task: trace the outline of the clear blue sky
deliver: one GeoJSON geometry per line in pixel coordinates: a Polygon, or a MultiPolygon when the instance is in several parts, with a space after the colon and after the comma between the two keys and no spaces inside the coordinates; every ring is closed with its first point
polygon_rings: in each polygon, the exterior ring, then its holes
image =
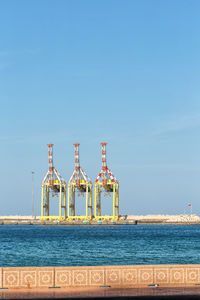
{"type": "MultiPolygon", "coordinates": [[[[100,142],[108,141],[108,165],[120,182],[120,214],[183,213],[188,203],[192,202],[194,213],[200,214],[200,40],[200,1],[166,0],[129,0],[69,1],[33,0],[28,1],[2,0],[0,4],[0,147],[1,166],[0,181],[1,190],[0,203],[0,215],[15,214],[31,214],[31,171],[35,170],[35,199],[36,213],[40,215],[40,204],[41,182],[47,170],[47,143],[54,143],[54,165],[68,182],[74,167],[74,155],[73,142],[80,142],[81,165],[94,182],[101,168],[100,142]]],[[[104,205],[104,209],[111,209],[109,198],[104,205]]]]}

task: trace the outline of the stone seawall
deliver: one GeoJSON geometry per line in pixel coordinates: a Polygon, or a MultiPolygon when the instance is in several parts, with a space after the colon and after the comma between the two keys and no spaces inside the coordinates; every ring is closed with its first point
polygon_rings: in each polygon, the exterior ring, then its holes
{"type": "Polygon", "coordinates": [[[183,214],[185,215],[148,215],[144,216],[130,215],[126,215],[120,216],[119,220],[105,219],[100,220],[90,219],[92,220],[79,219],[73,220],[69,219],[63,220],[53,219],[49,219],[41,220],[40,216],[31,217],[33,216],[0,216],[0,225],[85,225],[127,225],[200,225],[200,217],[194,214],[189,215],[183,214]]]}
{"type": "Polygon", "coordinates": [[[80,267],[24,267],[0,268],[0,289],[19,289],[42,288],[58,288],[81,287],[115,287],[126,288],[155,286],[164,287],[177,287],[196,286],[200,285],[200,265],[132,265],[124,266],[102,266],[80,267]]]}

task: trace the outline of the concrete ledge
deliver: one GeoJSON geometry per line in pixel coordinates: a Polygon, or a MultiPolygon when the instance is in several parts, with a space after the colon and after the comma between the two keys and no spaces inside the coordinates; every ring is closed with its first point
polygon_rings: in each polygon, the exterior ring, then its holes
{"type": "Polygon", "coordinates": [[[43,288],[55,288],[84,287],[118,287],[123,288],[130,287],[134,288],[155,286],[160,287],[192,287],[200,285],[200,265],[131,265],[127,266],[113,266],[69,267],[26,267],[0,268],[0,289],[20,289],[43,288]]]}
{"type": "Polygon", "coordinates": [[[3,270],[4,269],[0,268],[0,288],[4,287],[3,286],[3,275],[2,277],[3,270]]]}

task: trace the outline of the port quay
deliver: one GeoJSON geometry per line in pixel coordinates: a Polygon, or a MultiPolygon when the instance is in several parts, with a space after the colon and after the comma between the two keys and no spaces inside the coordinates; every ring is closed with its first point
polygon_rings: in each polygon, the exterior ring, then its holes
{"type": "Polygon", "coordinates": [[[0,216],[0,225],[86,225],[132,225],[147,224],[151,225],[155,224],[162,225],[169,225],[200,224],[200,217],[194,214],[172,215],[148,215],[144,216],[130,215],[119,215],[119,182],[111,171],[107,166],[106,151],[106,147],[107,143],[103,142],[101,145],[101,156],[102,166],[94,184],[94,202],[93,199],[93,184],[91,180],[80,166],[79,150],[80,144],[78,143],[74,143],[75,167],[71,177],[67,183],[56,169],[53,162],[53,144],[48,144],[48,170],[42,182],[41,209],[41,216],[34,216],[34,212],[32,210],[32,216],[0,216]],[[85,214],[81,215],[76,214],[76,196],[82,196],[85,200],[85,214]],[[112,201],[112,215],[102,215],[102,194],[107,201],[112,201]],[[58,204],[59,215],[52,215],[50,212],[51,204],[55,199],[58,204]]]}

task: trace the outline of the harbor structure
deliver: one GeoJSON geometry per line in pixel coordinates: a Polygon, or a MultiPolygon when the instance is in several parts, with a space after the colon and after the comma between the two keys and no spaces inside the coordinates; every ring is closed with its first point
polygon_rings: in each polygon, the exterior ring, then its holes
{"type": "Polygon", "coordinates": [[[102,167],[100,172],[95,182],[95,198],[94,211],[95,209],[94,215],[95,219],[99,220],[102,219],[110,219],[115,220],[119,218],[119,182],[111,171],[107,166],[106,155],[106,147],[107,143],[103,142],[102,144],[101,142],[102,163],[102,167]],[[102,203],[102,199],[101,195],[103,191],[105,197],[110,197],[112,193],[113,197],[113,214],[111,215],[102,215],[102,209],[101,211],[102,203]]]}
{"type": "Polygon", "coordinates": [[[68,183],[68,219],[91,219],[92,217],[92,182],[91,180],[83,170],[80,166],[79,152],[79,148],[80,144],[75,142],[74,146],[75,154],[75,168],[71,177],[68,183]],[[76,195],[82,197],[86,196],[85,197],[85,204],[86,210],[85,215],[79,217],[76,213],[76,195]]]}
{"type": "Polygon", "coordinates": [[[66,183],[65,181],[56,169],[53,164],[53,144],[48,144],[48,170],[42,182],[42,187],[41,208],[41,219],[60,219],[58,220],[66,219],[66,183]],[[59,210],[59,215],[55,216],[50,215],[50,201],[56,201],[58,202],[59,210]]]}

